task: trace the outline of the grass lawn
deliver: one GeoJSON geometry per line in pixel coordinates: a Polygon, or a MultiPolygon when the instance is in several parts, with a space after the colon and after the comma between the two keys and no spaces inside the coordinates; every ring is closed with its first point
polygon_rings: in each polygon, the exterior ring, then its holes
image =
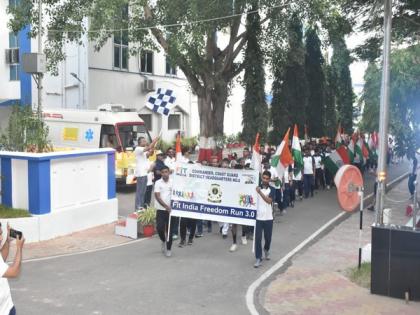
{"type": "Polygon", "coordinates": [[[12,218],[29,217],[31,216],[29,212],[27,210],[19,209],[15,209],[3,206],[4,205],[0,205],[0,217],[1,219],[8,218],[12,218]]]}
{"type": "Polygon", "coordinates": [[[362,263],[361,267],[359,270],[358,267],[351,268],[347,270],[347,275],[351,281],[365,288],[370,288],[371,272],[371,263],[362,263]]]}

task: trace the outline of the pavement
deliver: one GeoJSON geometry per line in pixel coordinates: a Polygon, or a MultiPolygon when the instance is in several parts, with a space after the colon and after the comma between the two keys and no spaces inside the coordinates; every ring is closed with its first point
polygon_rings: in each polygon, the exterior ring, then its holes
{"type": "MultiPolygon", "coordinates": [[[[259,300],[267,313],[274,314],[300,314],[321,315],[338,314],[342,315],[349,314],[377,315],[382,314],[395,314],[416,315],[420,314],[420,302],[410,302],[406,304],[404,300],[380,296],[371,294],[369,290],[352,283],[347,276],[349,268],[357,267],[358,257],[359,214],[357,210],[353,215],[337,226],[329,233],[310,247],[293,258],[288,268],[273,278],[266,288],[259,293],[259,300]]],[[[408,202],[409,195],[407,187],[407,180],[405,179],[389,192],[385,203],[386,207],[392,209],[391,224],[404,225],[408,222],[409,218],[405,216],[405,209],[408,202]]],[[[364,210],[363,246],[370,243],[371,235],[370,227],[374,220],[374,212],[364,210]]]]}
{"type": "MultiPolygon", "coordinates": [[[[173,255],[169,260],[160,254],[160,242],[156,236],[135,241],[113,235],[113,225],[106,225],[49,241],[25,245],[23,270],[20,278],[10,282],[14,302],[20,314],[139,314],[143,313],[160,314],[169,312],[173,314],[243,314],[249,312],[244,299],[251,284],[308,237],[339,213],[335,190],[321,191],[313,198],[299,202],[283,216],[277,216],[273,233],[272,261],[266,261],[259,270],[252,267],[254,260],[251,241],[246,245],[239,245],[238,252],[230,253],[231,238],[222,239],[218,231],[217,224],[213,223],[213,233],[205,233],[204,238],[196,239],[193,245],[180,249],[174,241],[173,255]]],[[[281,276],[292,270],[300,256],[295,256],[291,267],[258,288],[256,302],[261,304],[261,311],[280,312],[283,307],[278,305],[281,292],[275,290],[277,281],[283,281],[281,276]]],[[[126,191],[118,194],[120,216],[130,212],[134,202],[134,192],[126,191]]],[[[389,171],[390,179],[398,177],[408,169],[407,164],[392,166],[389,171]]],[[[366,193],[372,192],[374,176],[367,174],[366,179],[366,193]]],[[[306,268],[314,269],[313,278],[320,267],[318,261],[313,258],[313,265],[308,260],[306,268]]],[[[336,251],[326,252],[325,261],[336,251]]],[[[346,252],[353,259],[357,253],[357,248],[354,253],[346,252]]],[[[294,314],[300,314],[298,308],[294,314]]],[[[356,232],[354,240],[358,241],[356,232]]]]}

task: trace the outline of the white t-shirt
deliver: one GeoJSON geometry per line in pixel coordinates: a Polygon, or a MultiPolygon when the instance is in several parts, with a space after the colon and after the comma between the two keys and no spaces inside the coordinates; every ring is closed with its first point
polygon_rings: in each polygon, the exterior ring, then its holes
{"type": "Polygon", "coordinates": [[[0,254],[0,276],[1,274],[0,283],[0,315],[8,315],[13,306],[13,302],[12,300],[11,293],[7,278],[3,277],[9,267],[9,265],[5,263],[2,256],[0,254]]]}
{"type": "MultiPolygon", "coordinates": [[[[268,204],[258,193],[258,197],[257,202],[258,202],[257,211],[257,218],[255,219],[262,221],[273,220],[273,213],[272,204],[268,204]]],[[[274,190],[273,188],[269,186],[270,187],[264,188],[261,187],[261,191],[265,196],[269,196],[273,201],[274,199],[274,190]]]]}
{"type": "Polygon", "coordinates": [[[164,164],[172,171],[176,170],[175,169],[175,167],[176,159],[168,156],[164,161],[164,164]]]}
{"type": "Polygon", "coordinates": [[[137,146],[134,152],[136,157],[136,171],[135,176],[138,177],[142,177],[147,176],[149,167],[149,163],[146,152],[144,151],[145,147],[143,147],[137,146]]]}
{"type": "Polygon", "coordinates": [[[322,159],[322,157],[318,155],[316,155],[314,156],[315,164],[315,168],[318,169],[322,168],[322,163],[321,165],[322,159]]]}
{"type": "MultiPolygon", "coordinates": [[[[171,205],[172,182],[171,178],[170,177],[166,183],[162,178],[155,182],[154,193],[159,192],[161,198],[163,202],[169,206],[171,205]]],[[[157,200],[155,197],[155,208],[158,210],[166,210],[157,200]]]]}
{"type": "Polygon", "coordinates": [[[283,179],[283,180],[285,184],[288,184],[289,182],[289,171],[287,166],[284,172],[283,179]]]}
{"type": "Polygon", "coordinates": [[[313,175],[313,157],[311,156],[304,156],[303,159],[304,168],[303,170],[303,174],[312,175],[313,175]]]}

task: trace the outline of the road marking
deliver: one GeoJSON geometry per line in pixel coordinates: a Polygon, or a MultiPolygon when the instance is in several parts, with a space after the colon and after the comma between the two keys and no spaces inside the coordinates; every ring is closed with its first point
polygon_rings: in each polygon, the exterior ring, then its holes
{"type": "MultiPolygon", "coordinates": [[[[255,281],[249,286],[246,295],[246,304],[249,311],[252,315],[259,315],[254,302],[254,298],[255,292],[260,285],[273,274],[282,267],[283,267],[286,262],[307,245],[331,225],[348,213],[343,211],[336,216],[325,224],[306,239],[302,242],[285,256],[278,261],[278,262],[265,272],[255,281]]],[[[407,172],[388,183],[387,185],[391,185],[403,179],[409,174],[407,172]]],[[[373,196],[373,192],[363,199],[364,201],[373,196]]]]}
{"type": "MultiPolygon", "coordinates": [[[[138,243],[146,240],[150,238],[141,238],[143,239],[139,239],[120,244],[117,244],[99,248],[77,252],[65,254],[62,254],[51,256],[36,258],[21,261],[24,263],[33,262],[35,262],[48,260],[65,257],[74,256],[85,254],[93,253],[106,250],[130,245],[138,243]]],[[[154,237],[150,237],[152,238],[156,238],[154,237]]]]}

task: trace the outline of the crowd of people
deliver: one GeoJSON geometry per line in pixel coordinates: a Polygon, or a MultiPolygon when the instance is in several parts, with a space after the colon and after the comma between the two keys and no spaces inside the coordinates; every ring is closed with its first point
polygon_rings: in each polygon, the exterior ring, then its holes
{"type": "MultiPolygon", "coordinates": [[[[259,198],[255,231],[256,260],[255,267],[260,267],[262,260],[262,253],[261,240],[263,234],[265,239],[264,258],[269,260],[273,217],[273,209],[280,215],[286,214],[288,208],[294,208],[296,201],[314,197],[315,191],[323,189],[330,189],[333,185],[333,175],[324,167],[323,160],[334,149],[334,145],[328,142],[320,144],[311,142],[303,147],[303,168],[298,170],[292,165],[285,169],[284,173],[279,175],[276,168],[271,165],[271,160],[275,153],[275,147],[263,146],[259,149],[261,161],[261,174],[260,185],[256,188],[259,198]]],[[[172,183],[171,174],[174,170],[176,161],[175,151],[172,147],[165,152],[156,149],[157,138],[149,145],[144,138],[139,138],[135,153],[137,160],[136,172],[137,184],[135,206],[138,211],[152,203],[152,193],[154,192],[154,206],[157,210],[156,221],[157,232],[162,243],[162,251],[167,257],[171,257],[172,241],[180,238],[178,246],[182,247],[193,244],[195,238],[204,237],[205,228],[209,234],[216,225],[223,239],[229,238],[229,230],[231,231],[232,243],[229,250],[234,253],[238,248],[238,225],[221,222],[215,222],[170,216],[170,207],[172,183]],[[152,162],[148,159],[152,154],[156,154],[156,161],[152,162]],[[169,236],[168,235],[169,218],[171,218],[169,236]]],[[[192,161],[190,153],[186,150],[182,150],[182,156],[177,157],[184,163],[200,163],[205,166],[238,169],[248,169],[252,167],[252,155],[250,149],[245,146],[240,157],[237,153],[232,153],[221,159],[213,155],[209,160],[197,161],[192,161]]],[[[253,226],[241,226],[241,244],[246,245],[254,234],[253,226]]]]}

